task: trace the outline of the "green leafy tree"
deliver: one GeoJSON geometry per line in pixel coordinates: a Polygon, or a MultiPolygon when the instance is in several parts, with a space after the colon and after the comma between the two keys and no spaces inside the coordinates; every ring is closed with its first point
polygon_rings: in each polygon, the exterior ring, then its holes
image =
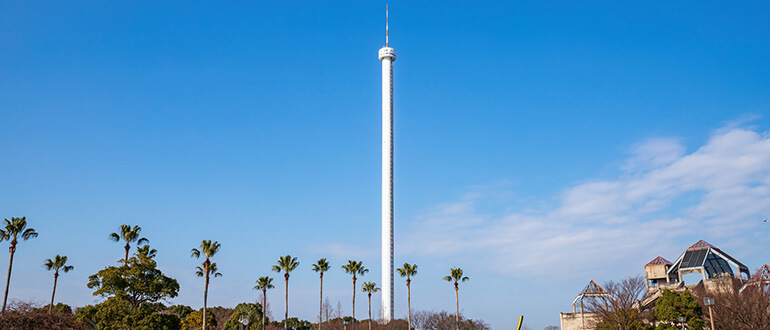
{"type": "Polygon", "coordinates": [[[264,329],[264,326],[260,326],[259,322],[263,317],[262,305],[254,303],[240,303],[234,308],[230,317],[223,326],[223,329],[230,330],[235,330],[240,328],[241,320],[244,319],[248,321],[248,323],[245,329],[254,330],[264,329]]]}
{"type": "Polygon", "coordinates": [[[312,323],[306,320],[301,320],[296,317],[294,317],[278,322],[273,322],[273,325],[277,327],[282,327],[295,330],[312,330],[312,323]]]}
{"type": "Polygon", "coordinates": [[[96,305],[89,305],[76,310],[75,316],[78,321],[86,323],[90,329],[109,329],[176,330],[180,329],[180,319],[176,315],[162,312],[156,304],[147,303],[143,303],[136,307],[132,307],[130,303],[123,299],[114,296],[101,303],[96,305]]]}
{"type": "Polygon", "coordinates": [[[285,284],[285,316],[283,324],[285,330],[288,330],[288,291],[289,273],[297,268],[299,264],[296,257],[292,257],[289,255],[285,255],[287,256],[280,257],[276,265],[272,266],[272,270],[279,273],[284,272],[285,284]]]}
{"type": "Polygon", "coordinates": [[[318,260],[317,264],[313,264],[313,270],[320,273],[320,301],[319,318],[319,322],[318,329],[321,330],[321,326],[323,319],[322,320],[323,308],[323,280],[324,272],[328,271],[330,267],[329,263],[327,262],[326,257],[318,260]]]}
{"type": "Polygon", "coordinates": [[[362,265],[362,261],[349,260],[347,265],[343,265],[342,268],[347,273],[352,275],[353,288],[352,309],[352,314],[353,322],[351,322],[351,329],[354,330],[355,324],[355,305],[356,287],[357,275],[364,275],[368,270],[362,265]]]}
{"type": "Polygon", "coordinates": [[[74,266],[66,265],[67,260],[67,256],[56,255],[53,259],[46,259],[44,265],[48,271],[54,270],[54,282],[51,300],[48,311],[48,314],[51,314],[54,306],[54,299],[60,270],[65,273],[69,272],[70,270],[74,269],[74,266]]]}
{"type": "Polygon", "coordinates": [[[124,224],[120,226],[119,232],[114,232],[109,234],[109,239],[116,242],[120,242],[122,239],[125,243],[124,249],[125,251],[124,264],[128,264],[128,261],[131,244],[135,242],[139,245],[141,245],[149,243],[149,240],[143,237],[140,237],[141,228],[137,224],[132,228],[130,225],[124,224]]]}
{"type": "Polygon", "coordinates": [[[258,290],[262,290],[263,295],[262,310],[262,329],[264,329],[266,325],[266,314],[263,307],[267,306],[267,301],[266,291],[275,287],[272,283],[273,279],[267,276],[264,276],[257,279],[256,284],[252,289],[258,290]]]}
{"type": "Polygon", "coordinates": [[[200,245],[201,249],[193,248],[191,251],[191,256],[199,259],[201,255],[205,256],[205,260],[202,264],[196,268],[196,276],[205,278],[203,313],[203,330],[206,330],[206,324],[208,319],[205,317],[206,313],[208,289],[211,276],[215,277],[219,277],[223,276],[218,271],[216,263],[212,263],[210,260],[218,251],[221,246],[217,241],[212,242],[211,240],[203,240],[200,245]]]}
{"type": "Polygon", "coordinates": [[[362,285],[362,290],[363,292],[367,292],[368,296],[368,315],[369,330],[373,329],[372,328],[372,324],[371,303],[371,299],[372,293],[380,291],[380,288],[377,287],[375,282],[364,282],[362,285]]]}
{"type": "Polygon", "coordinates": [[[182,329],[199,329],[203,324],[207,324],[216,328],[217,322],[215,315],[212,313],[206,313],[206,322],[203,322],[203,314],[202,310],[198,310],[192,312],[185,317],[181,322],[182,329]]]}
{"type": "Polygon", "coordinates": [[[463,275],[463,270],[460,268],[450,268],[450,275],[444,277],[443,279],[450,282],[453,282],[455,290],[456,302],[456,311],[455,318],[456,330],[459,330],[459,325],[460,321],[459,316],[459,286],[458,282],[464,282],[469,280],[469,277],[463,275]]]}
{"type": "Polygon", "coordinates": [[[661,295],[656,301],[655,306],[655,316],[658,321],[663,321],[658,325],[657,329],[676,329],[675,325],[679,324],[678,318],[681,316],[685,317],[688,329],[698,330],[705,328],[705,323],[702,318],[702,312],[701,307],[689,291],[685,291],[680,294],[674,291],[668,290],[664,290],[661,295]]]}
{"type": "Polygon", "coordinates": [[[411,314],[411,305],[410,301],[411,293],[410,289],[411,277],[416,275],[418,266],[416,264],[412,265],[408,264],[409,263],[404,263],[403,268],[398,268],[397,270],[401,277],[406,277],[406,281],[408,302],[408,316],[407,320],[408,324],[408,329],[412,329],[411,314]]]}
{"type": "Polygon", "coordinates": [[[38,234],[33,228],[26,228],[27,224],[26,217],[17,218],[12,216],[11,220],[4,219],[5,227],[0,230],[0,242],[7,240],[9,240],[11,244],[9,249],[10,255],[8,270],[2,309],[0,312],[5,312],[6,308],[13,262],[14,256],[18,242],[18,235],[24,240],[27,240],[38,236],[38,234]]]}
{"type": "Polygon", "coordinates": [[[181,319],[185,318],[186,316],[194,311],[191,306],[181,305],[173,305],[169,307],[168,306],[167,311],[168,311],[175,314],[181,319]]]}
{"type": "Polygon", "coordinates": [[[129,259],[127,264],[120,266],[110,266],[89,277],[88,288],[95,289],[94,295],[100,295],[106,297],[115,297],[125,301],[131,309],[138,307],[144,303],[153,303],[163,299],[177,297],[179,289],[179,284],[175,279],[165,276],[157,267],[154,257],[156,251],[145,246],[129,259]]]}

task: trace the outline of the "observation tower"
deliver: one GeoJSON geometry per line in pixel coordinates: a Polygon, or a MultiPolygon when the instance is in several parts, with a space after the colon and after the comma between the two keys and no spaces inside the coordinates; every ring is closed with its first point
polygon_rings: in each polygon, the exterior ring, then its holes
{"type": "Polygon", "coordinates": [[[378,56],[382,66],[382,196],[382,283],[382,317],[386,323],[392,320],[394,313],[393,309],[394,297],[393,281],[394,269],[394,240],[393,236],[394,230],[394,212],[393,193],[394,189],[393,174],[393,75],[392,67],[396,57],[395,49],[389,47],[388,24],[388,9],[386,4],[386,46],[379,49],[378,56]]]}

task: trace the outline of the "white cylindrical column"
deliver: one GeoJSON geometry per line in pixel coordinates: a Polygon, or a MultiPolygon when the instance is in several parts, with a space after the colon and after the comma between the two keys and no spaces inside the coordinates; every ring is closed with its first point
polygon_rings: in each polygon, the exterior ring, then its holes
{"type": "Polygon", "coordinates": [[[379,50],[379,59],[382,64],[382,284],[382,317],[386,323],[393,319],[394,313],[393,309],[394,297],[393,283],[394,267],[394,252],[393,248],[394,242],[393,234],[394,230],[394,219],[393,212],[394,208],[393,199],[394,184],[393,179],[393,93],[392,64],[395,59],[395,49],[388,47],[384,47],[379,50]]]}

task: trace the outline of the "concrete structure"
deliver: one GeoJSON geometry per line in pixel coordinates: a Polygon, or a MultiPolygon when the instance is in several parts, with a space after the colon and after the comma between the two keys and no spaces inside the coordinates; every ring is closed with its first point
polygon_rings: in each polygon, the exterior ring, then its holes
{"type": "Polygon", "coordinates": [[[576,296],[572,303],[572,313],[560,313],[561,329],[592,329],[598,321],[598,317],[593,313],[589,312],[585,312],[584,299],[604,299],[610,297],[607,291],[593,281],[591,280],[581,293],[576,296]],[[579,313],[577,308],[579,305],[579,313]]]}
{"type": "Polygon", "coordinates": [[[651,294],[663,288],[670,288],[668,271],[673,263],[659,256],[645,265],[645,275],[647,282],[647,293],[651,294]]]}
{"type": "Polygon", "coordinates": [[[761,287],[766,290],[770,290],[770,267],[766,264],[758,270],[740,290],[743,291],[746,287],[755,285],[761,287]]]}
{"type": "MultiPolygon", "coordinates": [[[[749,285],[761,285],[770,288],[770,266],[766,265],[759,269],[750,279],[748,267],[718,248],[704,241],[700,240],[685,250],[673,263],[659,256],[645,265],[645,275],[647,287],[647,293],[644,298],[635,305],[640,308],[647,308],[652,307],[657,299],[665,289],[681,292],[690,289],[701,286],[708,291],[715,291],[728,289],[732,290],[734,281],[744,284],[743,288],[749,285]],[[682,276],[690,273],[700,273],[702,279],[696,283],[685,284],[682,276]]],[[[583,310],[583,298],[594,297],[610,296],[592,280],[587,287],[573,301],[573,313],[560,313],[562,330],[573,330],[592,329],[598,321],[598,315],[583,310]],[[576,301],[580,301],[580,312],[576,307],[576,301]]]]}
{"type": "Polygon", "coordinates": [[[575,330],[590,329],[594,329],[599,320],[597,315],[590,313],[560,313],[560,326],[562,330],[575,330]]]}
{"type": "Polygon", "coordinates": [[[382,318],[386,323],[393,319],[394,313],[393,309],[394,297],[393,281],[394,269],[394,240],[393,235],[394,219],[393,188],[394,190],[393,173],[393,77],[392,64],[396,58],[396,53],[394,49],[389,47],[388,24],[388,12],[386,4],[386,46],[381,48],[377,54],[382,66],[382,196],[382,275],[382,318]]]}

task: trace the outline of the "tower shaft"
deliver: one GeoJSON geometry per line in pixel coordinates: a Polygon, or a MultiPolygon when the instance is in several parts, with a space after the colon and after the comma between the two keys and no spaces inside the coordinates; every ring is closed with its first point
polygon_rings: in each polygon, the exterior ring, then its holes
{"type": "Polygon", "coordinates": [[[394,297],[393,281],[394,269],[394,210],[393,151],[394,147],[393,140],[393,78],[392,64],[395,59],[395,50],[389,47],[383,47],[379,52],[379,56],[382,66],[382,260],[382,316],[385,322],[392,320],[394,313],[393,309],[394,297]]]}

